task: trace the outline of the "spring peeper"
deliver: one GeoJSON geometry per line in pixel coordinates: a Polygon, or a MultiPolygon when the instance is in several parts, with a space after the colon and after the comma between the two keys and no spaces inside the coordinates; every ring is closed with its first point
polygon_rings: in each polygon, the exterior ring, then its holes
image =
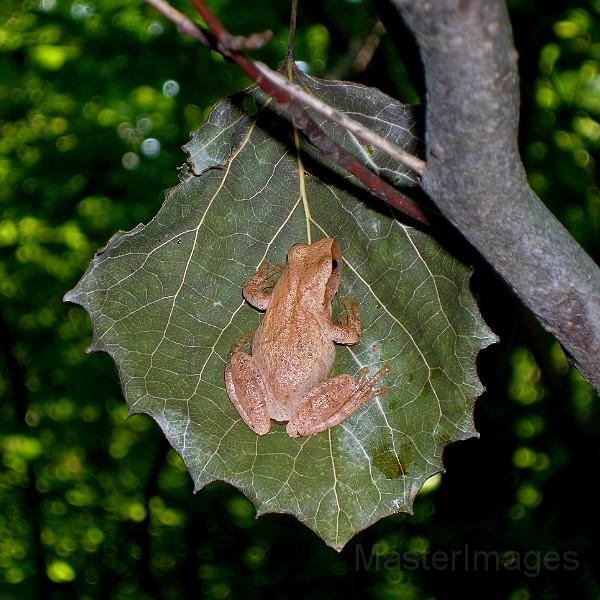
{"type": "Polygon", "coordinates": [[[348,373],[329,378],[335,357],[335,343],[349,345],[357,343],[360,335],[359,306],[344,298],[346,317],[333,323],[331,304],[339,286],[343,257],[334,239],[326,238],[308,245],[298,244],[290,247],[285,267],[274,266],[264,263],[243,288],[243,296],[255,308],[266,311],[253,339],[251,356],[241,350],[249,335],[245,336],[232,350],[225,371],[226,392],[245,423],[257,434],[264,435],[270,430],[270,419],[287,423],[286,431],[290,437],[306,436],[323,431],[340,423],[371,398],[384,393],[384,389],[374,389],[374,384],[390,369],[386,365],[370,378],[366,378],[366,368],[360,371],[358,382],[348,373]],[[279,277],[274,285],[271,280],[278,272],[279,277]]]}

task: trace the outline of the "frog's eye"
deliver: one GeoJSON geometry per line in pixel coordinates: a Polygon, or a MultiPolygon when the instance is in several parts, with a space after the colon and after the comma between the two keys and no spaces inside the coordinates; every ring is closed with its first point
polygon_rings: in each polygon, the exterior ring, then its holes
{"type": "Polygon", "coordinates": [[[337,270],[338,266],[338,262],[334,257],[332,260],[332,267],[333,271],[337,270]]]}

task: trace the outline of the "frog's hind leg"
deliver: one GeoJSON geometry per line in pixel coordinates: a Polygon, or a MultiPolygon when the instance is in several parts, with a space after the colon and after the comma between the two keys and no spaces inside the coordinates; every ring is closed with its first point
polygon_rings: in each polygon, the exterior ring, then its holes
{"type": "Polygon", "coordinates": [[[348,374],[338,375],[315,386],[305,395],[298,411],[287,424],[286,431],[290,437],[308,436],[328,429],[340,423],[360,408],[365,402],[374,397],[385,393],[385,388],[374,388],[374,384],[389,371],[389,367],[386,365],[368,379],[362,371],[357,382],[348,374]]]}
{"type": "Polygon", "coordinates": [[[233,350],[225,369],[225,383],[227,392],[230,399],[245,423],[258,435],[265,435],[270,429],[270,419],[267,406],[267,400],[270,393],[254,360],[250,355],[238,350],[233,350]]]}

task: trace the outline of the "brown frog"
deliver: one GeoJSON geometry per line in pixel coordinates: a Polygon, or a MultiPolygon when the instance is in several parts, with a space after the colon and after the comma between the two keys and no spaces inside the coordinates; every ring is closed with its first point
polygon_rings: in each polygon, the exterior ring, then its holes
{"type": "Polygon", "coordinates": [[[374,389],[374,385],[390,368],[386,365],[370,378],[366,378],[366,369],[360,370],[358,382],[348,373],[329,378],[335,358],[335,344],[355,345],[360,335],[359,306],[348,299],[343,300],[347,318],[332,322],[331,304],[339,286],[342,264],[342,255],[334,239],[326,238],[308,245],[298,244],[290,247],[285,267],[263,264],[243,288],[243,296],[255,308],[266,311],[253,339],[251,356],[241,350],[249,336],[245,336],[232,350],[225,371],[226,392],[244,421],[256,434],[263,435],[269,431],[271,419],[287,423],[286,431],[290,437],[306,436],[326,430],[340,423],[369,399],[386,392],[384,388],[374,389]],[[280,277],[273,286],[272,279],[278,272],[280,277]]]}

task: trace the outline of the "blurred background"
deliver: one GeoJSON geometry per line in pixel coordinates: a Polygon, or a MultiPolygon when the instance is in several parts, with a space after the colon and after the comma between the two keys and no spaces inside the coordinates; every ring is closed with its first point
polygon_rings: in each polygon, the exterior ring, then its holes
{"type": "MultiPolygon", "coordinates": [[[[193,496],[191,478],[154,423],[144,415],[128,419],[114,367],[108,355],[84,353],[91,340],[90,320],[81,308],[61,303],[62,295],[78,281],[94,252],[118,229],[126,230],[153,217],[185,158],[180,149],[216,100],[249,83],[220,57],[180,36],[173,26],[137,0],[0,0],[0,545],[0,599],[57,598],[323,598],[356,596],[381,599],[478,598],[600,598],[600,520],[595,483],[600,466],[600,415],[598,398],[569,364],[557,343],[547,336],[487,267],[479,264],[473,283],[484,317],[503,341],[480,355],[479,370],[487,391],[478,402],[475,416],[481,438],[455,444],[445,451],[446,474],[431,479],[416,501],[415,514],[389,517],[354,538],[339,555],[289,515],[268,515],[255,520],[252,504],[227,484],[215,483],[193,496]],[[498,569],[474,569],[459,559],[455,569],[432,569],[425,558],[436,551],[575,553],[577,566],[535,569],[535,557],[526,569],[508,560],[498,569]],[[361,562],[373,549],[384,558],[407,552],[424,558],[415,566],[361,562]]],[[[596,261],[600,255],[600,194],[596,173],[600,135],[600,0],[509,0],[522,78],[522,151],[533,188],[596,261]]],[[[414,54],[403,47],[404,65],[376,16],[386,12],[386,3],[355,0],[301,2],[296,56],[313,75],[350,79],[375,86],[406,102],[419,102],[423,90],[414,54]]],[[[287,35],[289,0],[213,0],[210,5],[235,34],[273,29],[275,40],[258,55],[274,67],[284,57],[287,35]]],[[[175,4],[192,16],[189,5],[181,0],[175,4]]],[[[400,25],[385,21],[391,33],[400,25]]]]}

